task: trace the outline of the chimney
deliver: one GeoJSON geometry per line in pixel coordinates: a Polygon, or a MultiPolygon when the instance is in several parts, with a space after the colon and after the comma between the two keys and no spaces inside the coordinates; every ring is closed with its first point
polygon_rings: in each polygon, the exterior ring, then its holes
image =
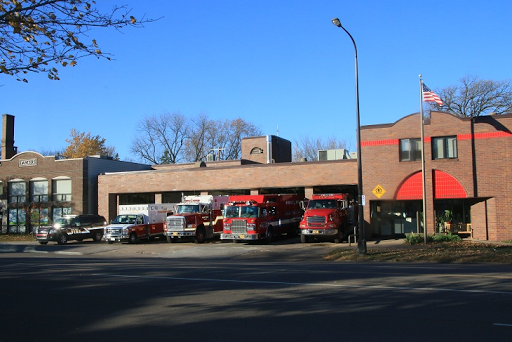
{"type": "Polygon", "coordinates": [[[17,153],[17,149],[14,145],[14,116],[7,114],[3,114],[2,127],[1,150],[1,159],[4,160],[12,158],[17,153]]]}

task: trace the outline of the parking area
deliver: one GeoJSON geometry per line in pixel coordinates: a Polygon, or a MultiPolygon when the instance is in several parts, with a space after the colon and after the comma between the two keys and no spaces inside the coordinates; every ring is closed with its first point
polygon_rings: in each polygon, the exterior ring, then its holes
{"type": "MultiPolygon", "coordinates": [[[[356,244],[347,242],[336,244],[329,242],[319,242],[301,243],[298,237],[288,238],[284,236],[269,244],[259,243],[234,243],[229,241],[211,240],[201,244],[197,244],[190,241],[184,240],[172,243],[157,239],[150,241],[143,241],[136,244],[122,243],[108,244],[104,242],[82,241],[71,241],[64,245],[59,245],[55,243],[50,243],[46,245],[40,245],[35,241],[31,242],[5,242],[0,244],[0,254],[11,253],[23,253],[28,255],[47,256],[87,256],[110,257],[114,258],[121,257],[135,257],[172,258],[176,259],[201,258],[212,259],[217,258],[230,259],[286,261],[323,261],[322,257],[335,248],[357,248],[356,244]]],[[[397,244],[404,241],[367,242],[370,246],[397,244]]]]}

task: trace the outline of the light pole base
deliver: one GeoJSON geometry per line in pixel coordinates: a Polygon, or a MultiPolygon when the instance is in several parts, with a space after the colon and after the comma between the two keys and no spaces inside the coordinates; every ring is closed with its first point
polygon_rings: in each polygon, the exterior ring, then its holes
{"type": "Polygon", "coordinates": [[[366,240],[364,239],[360,239],[358,242],[358,252],[361,254],[365,254],[367,253],[367,249],[366,240]]]}

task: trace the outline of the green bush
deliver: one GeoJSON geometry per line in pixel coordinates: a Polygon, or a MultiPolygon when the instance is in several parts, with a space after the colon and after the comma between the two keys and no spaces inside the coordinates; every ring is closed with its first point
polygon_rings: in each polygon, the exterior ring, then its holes
{"type": "Polygon", "coordinates": [[[450,233],[446,234],[447,235],[443,234],[435,235],[433,237],[433,241],[436,242],[455,242],[463,240],[457,235],[456,234],[454,235],[450,233]]]}
{"type": "MultiPolygon", "coordinates": [[[[424,242],[424,236],[423,234],[411,233],[410,234],[406,234],[406,243],[412,245],[419,244],[423,244],[424,242]]],[[[427,243],[433,242],[432,241],[432,237],[431,235],[427,235],[427,243]]]]}
{"type": "MultiPolygon", "coordinates": [[[[454,235],[450,233],[446,235],[444,234],[431,234],[427,235],[427,243],[455,242],[463,240],[457,235],[454,235]]],[[[406,235],[406,243],[411,245],[420,244],[424,244],[424,234],[411,233],[406,235]]]]}

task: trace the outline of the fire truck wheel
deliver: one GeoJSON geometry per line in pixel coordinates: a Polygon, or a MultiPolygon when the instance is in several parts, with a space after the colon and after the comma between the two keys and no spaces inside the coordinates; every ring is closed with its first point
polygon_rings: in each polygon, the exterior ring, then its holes
{"type": "Polygon", "coordinates": [[[205,239],[205,232],[204,228],[199,228],[196,230],[196,234],[194,238],[194,242],[197,243],[203,243],[205,239]]]}
{"type": "Polygon", "coordinates": [[[167,242],[169,243],[171,243],[175,242],[175,239],[169,236],[166,236],[167,242]]]}
{"type": "Polygon", "coordinates": [[[308,243],[309,241],[309,239],[307,235],[305,235],[301,234],[301,243],[308,243]]]}
{"type": "Polygon", "coordinates": [[[137,243],[138,239],[136,233],[131,233],[133,234],[130,234],[129,238],[129,242],[130,244],[134,244],[137,243]]]}
{"type": "Polygon", "coordinates": [[[342,234],[341,230],[338,230],[338,232],[335,236],[334,239],[334,243],[339,244],[337,243],[341,243],[339,242],[342,241],[342,239],[341,234],[342,234]]]}
{"type": "Polygon", "coordinates": [[[63,233],[64,234],[60,234],[58,238],[57,243],[60,245],[66,244],[67,242],[67,234],[63,233]]]}
{"type": "Polygon", "coordinates": [[[267,244],[272,242],[274,238],[274,234],[272,226],[268,227],[265,236],[265,241],[267,244]]]}

